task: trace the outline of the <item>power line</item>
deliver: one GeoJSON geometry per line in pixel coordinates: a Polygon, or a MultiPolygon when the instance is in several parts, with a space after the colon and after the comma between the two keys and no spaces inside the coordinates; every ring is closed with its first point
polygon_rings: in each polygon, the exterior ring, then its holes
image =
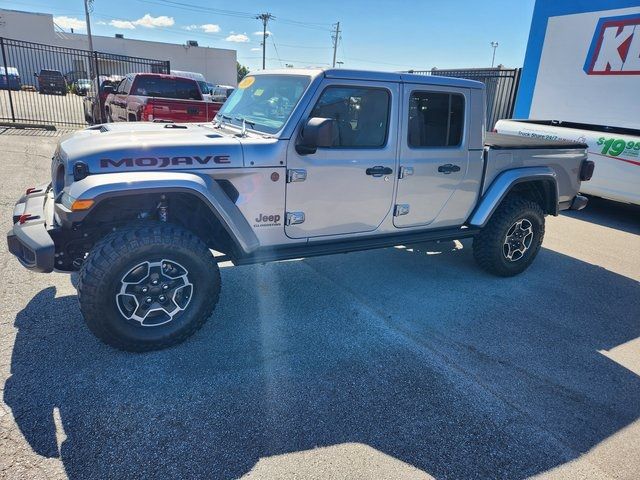
{"type": "Polygon", "coordinates": [[[281,67],[283,66],[282,63],[282,59],[281,61],[280,57],[273,35],[270,35],[269,37],[272,41],[274,48],[275,52],[281,67]]]}

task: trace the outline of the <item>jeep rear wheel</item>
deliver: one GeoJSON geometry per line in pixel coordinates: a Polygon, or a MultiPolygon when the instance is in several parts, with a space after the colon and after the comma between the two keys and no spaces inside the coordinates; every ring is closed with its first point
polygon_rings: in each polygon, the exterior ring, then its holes
{"type": "Polygon", "coordinates": [[[517,196],[512,196],[506,198],[493,215],[487,224],[473,240],[473,248],[474,258],[481,268],[496,275],[503,276],[511,276],[521,273],[530,265],[537,255],[543,239],[545,227],[543,211],[537,203],[517,196]]]}
{"type": "Polygon", "coordinates": [[[197,331],[206,321],[212,313],[218,300],[221,283],[218,266],[206,245],[189,231],[179,227],[158,222],[145,225],[128,227],[108,235],[93,248],[80,270],[78,290],[80,305],[86,324],[95,335],[104,342],[118,349],[137,352],[161,349],[180,343],[197,331]]]}

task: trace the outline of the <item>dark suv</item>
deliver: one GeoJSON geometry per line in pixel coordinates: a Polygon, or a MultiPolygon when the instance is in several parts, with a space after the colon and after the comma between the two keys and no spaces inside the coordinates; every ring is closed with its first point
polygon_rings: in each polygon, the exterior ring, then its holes
{"type": "Polygon", "coordinates": [[[52,70],[42,69],[39,74],[35,74],[38,80],[38,89],[40,94],[57,93],[65,96],[67,92],[67,83],[65,78],[61,72],[56,70],[52,70]]]}

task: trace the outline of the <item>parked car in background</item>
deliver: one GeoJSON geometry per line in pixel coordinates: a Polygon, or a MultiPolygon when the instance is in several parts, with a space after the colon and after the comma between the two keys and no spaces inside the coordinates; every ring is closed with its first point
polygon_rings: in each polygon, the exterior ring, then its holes
{"type": "Polygon", "coordinates": [[[73,88],[74,92],[78,95],[85,96],[91,91],[91,81],[85,78],[76,80],[73,84],[73,88]]]}
{"type": "Polygon", "coordinates": [[[38,83],[38,90],[40,94],[47,94],[58,93],[64,96],[67,92],[67,82],[61,71],[54,70],[42,69],[39,74],[33,74],[37,77],[38,83]]]}
{"type": "Polygon", "coordinates": [[[7,89],[14,90],[21,90],[21,81],[19,73],[16,67],[6,67],[0,66],[0,89],[7,90],[7,89]]]}
{"type": "Polygon", "coordinates": [[[105,102],[104,110],[108,122],[146,121],[165,122],[195,122],[212,121],[222,104],[206,101],[196,80],[189,78],[163,74],[139,73],[126,75],[114,93],[109,94],[105,102]]]}
{"type": "Polygon", "coordinates": [[[89,75],[85,70],[72,70],[65,73],[64,76],[67,82],[67,83],[72,84],[78,80],[82,79],[86,79],[90,76],[89,75]]]}
{"type": "Polygon", "coordinates": [[[88,123],[93,124],[102,123],[103,119],[104,107],[107,96],[115,91],[123,77],[119,75],[102,75],[92,81],[91,94],[86,96],[83,100],[85,119],[88,123]]]}
{"type": "Polygon", "coordinates": [[[212,101],[217,102],[224,103],[228,97],[232,94],[235,88],[231,86],[217,85],[213,91],[212,96],[212,101]]]}

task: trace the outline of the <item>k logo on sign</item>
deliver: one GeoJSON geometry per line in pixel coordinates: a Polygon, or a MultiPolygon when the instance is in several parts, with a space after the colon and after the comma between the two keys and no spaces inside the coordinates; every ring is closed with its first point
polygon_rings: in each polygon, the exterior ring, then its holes
{"type": "Polygon", "coordinates": [[[597,24],[583,70],[589,75],[640,75],[640,13],[631,15],[601,18],[597,24]]]}

